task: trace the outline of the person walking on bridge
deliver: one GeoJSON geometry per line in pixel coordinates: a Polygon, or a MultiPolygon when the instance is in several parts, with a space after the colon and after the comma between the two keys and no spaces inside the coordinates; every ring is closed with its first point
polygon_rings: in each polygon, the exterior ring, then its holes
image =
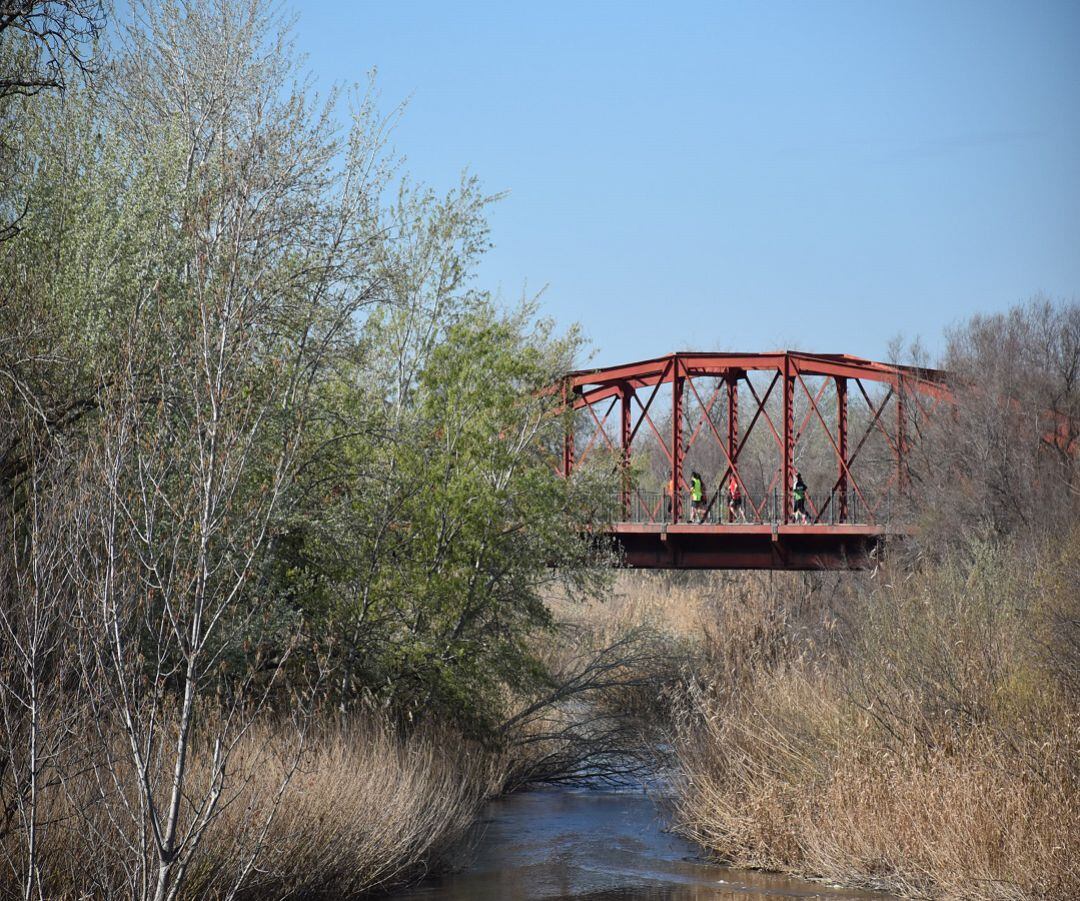
{"type": "Polygon", "coordinates": [[[743,499],[740,485],[736,476],[733,471],[728,488],[728,504],[729,522],[733,523],[738,519],[744,523],[746,519],[743,504],[743,499]]]}
{"type": "Polygon", "coordinates": [[[704,485],[700,475],[695,469],[691,476],[691,496],[692,508],[691,521],[697,523],[703,522],[705,514],[704,485]]]}
{"type": "Polygon", "coordinates": [[[807,487],[800,472],[796,470],[793,488],[793,512],[795,520],[804,524],[808,523],[808,518],[805,506],[807,487]]]}

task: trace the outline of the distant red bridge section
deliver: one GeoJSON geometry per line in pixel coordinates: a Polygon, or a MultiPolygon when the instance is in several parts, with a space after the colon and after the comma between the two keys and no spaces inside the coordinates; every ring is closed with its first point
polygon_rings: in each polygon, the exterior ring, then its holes
{"type": "Polygon", "coordinates": [[[943,371],[870,361],[847,355],[782,351],[756,354],[681,352],[633,363],[568,373],[561,386],[567,423],[559,470],[566,477],[602,450],[623,470],[615,520],[606,528],[628,567],[667,569],[760,569],[805,570],[856,569],[872,565],[886,538],[908,532],[899,513],[908,483],[908,456],[927,421],[951,395],[943,371]],[[691,472],[700,471],[705,486],[700,504],[691,502],[691,472]],[[795,508],[796,475],[801,472],[807,485],[802,511],[795,508]]]}

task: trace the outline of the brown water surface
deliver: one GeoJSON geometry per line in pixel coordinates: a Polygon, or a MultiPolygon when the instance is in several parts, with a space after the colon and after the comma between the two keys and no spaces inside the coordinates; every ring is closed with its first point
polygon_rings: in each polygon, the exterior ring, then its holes
{"type": "Polygon", "coordinates": [[[531,901],[536,898],[587,901],[701,901],[716,899],[822,899],[826,901],[881,901],[889,896],[827,887],[771,874],[727,868],[703,860],[700,849],[665,830],[662,814],[652,797],[641,790],[553,789],[521,793],[494,801],[487,807],[479,838],[471,851],[463,855],[460,871],[431,879],[414,888],[392,895],[394,901],[531,901]]]}

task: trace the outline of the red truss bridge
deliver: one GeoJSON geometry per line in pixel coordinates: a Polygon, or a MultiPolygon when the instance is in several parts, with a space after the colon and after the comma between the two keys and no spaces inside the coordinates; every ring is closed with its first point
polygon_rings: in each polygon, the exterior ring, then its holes
{"type": "Polygon", "coordinates": [[[951,394],[941,371],[875,362],[846,355],[778,351],[758,354],[682,352],[635,363],[568,373],[562,386],[568,422],[559,470],[566,477],[602,452],[614,457],[623,472],[616,521],[609,528],[629,567],[675,569],[848,569],[869,566],[886,537],[908,531],[903,515],[909,456],[926,422],[951,394]],[[696,471],[705,485],[700,503],[691,503],[691,479],[696,471]],[[800,473],[806,486],[803,510],[795,510],[795,482],[800,473]]]}

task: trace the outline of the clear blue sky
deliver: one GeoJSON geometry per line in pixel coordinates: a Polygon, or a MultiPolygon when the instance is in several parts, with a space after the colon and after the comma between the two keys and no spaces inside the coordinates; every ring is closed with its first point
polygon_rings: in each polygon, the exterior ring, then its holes
{"type": "Polygon", "coordinates": [[[751,2],[677,3],[343,2],[299,1],[298,45],[321,82],[355,82],[375,66],[385,106],[412,97],[394,142],[414,176],[442,190],[453,185],[464,167],[480,176],[488,190],[511,192],[491,213],[495,246],[481,272],[482,283],[510,299],[545,286],[544,309],[561,322],[579,321],[598,349],[597,364],[636,359],[683,348],[763,350],[786,346],[880,357],[893,334],[920,335],[937,351],[943,327],[978,311],[997,311],[1040,290],[1055,297],[1080,298],[1080,2],[751,2]]]}

